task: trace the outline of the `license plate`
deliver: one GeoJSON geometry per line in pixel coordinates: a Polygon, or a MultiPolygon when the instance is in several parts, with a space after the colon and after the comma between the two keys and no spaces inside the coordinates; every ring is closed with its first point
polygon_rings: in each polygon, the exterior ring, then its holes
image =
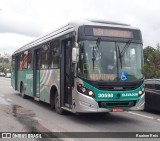
{"type": "Polygon", "coordinates": [[[123,108],[113,108],[112,111],[115,112],[123,112],[124,111],[123,108]]]}

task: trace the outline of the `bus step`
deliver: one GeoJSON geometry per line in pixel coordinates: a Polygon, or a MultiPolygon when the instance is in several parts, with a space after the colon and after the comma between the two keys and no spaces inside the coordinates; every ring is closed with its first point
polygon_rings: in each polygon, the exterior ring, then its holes
{"type": "Polygon", "coordinates": [[[34,97],[34,100],[39,101],[40,101],[39,97],[34,97]]]}
{"type": "Polygon", "coordinates": [[[67,107],[61,107],[61,108],[70,112],[72,112],[72,109],[67,107]]]}

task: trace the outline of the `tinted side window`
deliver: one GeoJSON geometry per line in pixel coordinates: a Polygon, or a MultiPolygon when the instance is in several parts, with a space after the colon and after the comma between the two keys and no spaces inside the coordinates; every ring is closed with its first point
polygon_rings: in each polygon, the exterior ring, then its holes
{"type": "Polygon", "coordinates": [[[22,70],[23,68],[23,55],[22,53],[19,57],[19,70],[22,70]]]}
{"type": "Polygon", "coordinates": [[[27,63],[28,69],[30,69],[32,68],[32,54],[33,53],[29,52],[28,57],[28,62],[27,60],[28,65],[27,63]]]}
{"type": "Polygon", "coordinates": [[[47,69],[48,67],[48,45],[43,45],[41,55],[41,69],[47,69]]]}
{"type": "Polygon", "coordinates": [[[58,40],[54,40],[56,41],[51,42],[50,47],[50,62],[49,67],[52,68],[59,68],[59,62],[60,48],[60,41],[58,40]]]}
{"type": "Polygon", "coordinates": [[[15,70],[15,57],[12,57],[12,70],[15,70]]]}
{"type": "Polygon", "coordinates": [[[27,69],[27,65],[28,57],[28,52],[23,54],[22,65],[23,69],[27,69]]]}
{"type": "Polygon", "coordinates": [[[32,55],[30,51],[25,51],[24,53],[20,55],[20,59],[19,70],[26,69],[31,69],[31,57],[32,55]]]}
{"type": "Polygon", "coordinates": [[[41,67],[41,50],[40,49],[36,51],[36,70],[39,70],[41,67]]]}

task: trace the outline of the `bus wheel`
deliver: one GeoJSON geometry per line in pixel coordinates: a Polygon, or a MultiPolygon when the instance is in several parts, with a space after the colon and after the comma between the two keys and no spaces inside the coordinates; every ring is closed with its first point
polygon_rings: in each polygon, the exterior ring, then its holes
{"type": "Polygon", "coordinates": [[[55,97],[55,109],[56,113],[63,115],[64,114],[64,110],[60,107],[59,98],[58,92],[56,90],[55,97]]]}
{"type": "Polygon", "coordinates": [[[50,106],[51,110],[55,109],[55,96],[52,94],[50,97],[50,106]]]}
{"type": "Polygon", "coordinates": [[[20,91],[22,98],[26,98],[26,96],[24,92],[24,86],[22,82],[20,90],[22,91],[20,91]]]}

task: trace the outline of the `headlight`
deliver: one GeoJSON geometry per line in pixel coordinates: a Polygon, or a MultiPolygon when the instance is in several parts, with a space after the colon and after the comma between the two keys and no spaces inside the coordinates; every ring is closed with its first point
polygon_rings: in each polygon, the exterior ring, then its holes
{"type": "Polygon", "coordinates": [[[88,92],[89,96],[93,96],[94,95],[93,91],[90,91],[88,92]]]}
{"type": "Polygon", "coordinates": [[[143,95],[145,91],[145,89],[143,87],[139,92],[139,96],[143,95]]]}
{"type": "Polygon", "coordinates": [[[94,97],[94,92],[91,90],[85,87],[81,84],[78,83],[77,86],[77,91],[88,96],[93,97],[94,97]]]}
{"type": "Polygon", "coordinates": [[[142,91],[139,91],[139,95],[142,95],[142,91]]]}

